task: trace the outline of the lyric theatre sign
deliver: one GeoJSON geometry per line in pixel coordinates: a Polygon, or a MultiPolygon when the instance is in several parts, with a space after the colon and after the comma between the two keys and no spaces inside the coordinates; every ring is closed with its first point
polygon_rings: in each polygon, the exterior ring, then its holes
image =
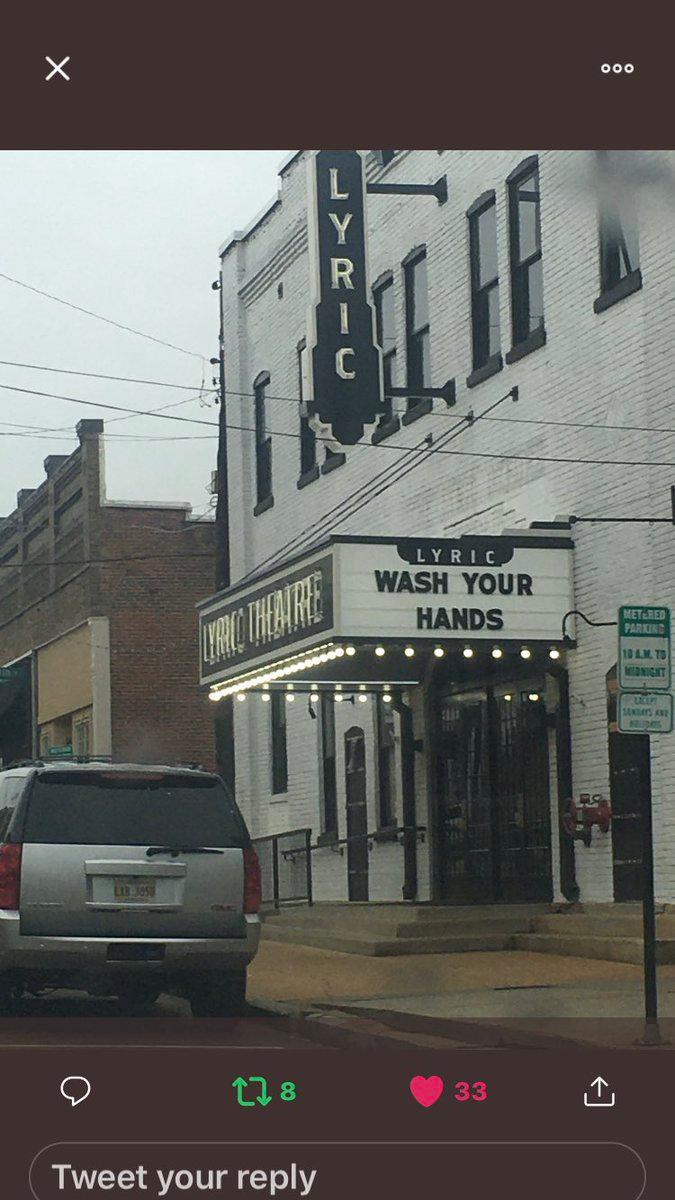
{"type": "Polygon", "coordinates": [[[200,648],[200,683],[211,682],[225,677],[235,669],[253,660],[280,656],[286,647],[296,647],[333,626],[331,557],[324,557],[292,572],[278,575],[250,589],[233,589],[200,607],[199,620],[200,648]]]}
{"type": "Polygon", "coordinates": [[[367,264],[364,164],[361,154],[356,150],[315,151],[308,160],[308,220],[312,305],[309,312],[307,346],[309,362],[307,412],[314,430],[338,446],[355,445],[363,435],[365,426],[375,423],[384,410],[381,352],[377,342],[374,313],[370,300],[367,264]]]}
{"type": "Polygon", "coordinates": [[[200,606],[201,683],[216,683],[239,674],[242,665],[259,666],[297,650],[330,640],[360,639],[366,642],[462,639],[559,643],[564,615],[573,609],[572,542],[559,531],[535,531],[491,537],[469,535],[455,539],[336,537],[291,570],[280,568],[251,589],[234,588],[200,606]]]}

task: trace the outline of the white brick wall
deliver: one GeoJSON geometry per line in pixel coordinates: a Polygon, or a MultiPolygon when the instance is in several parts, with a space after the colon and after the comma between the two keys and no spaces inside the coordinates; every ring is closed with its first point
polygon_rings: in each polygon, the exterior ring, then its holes
{"type": "MultiPolygon", "coordinates": [[[[432,198],[369,197],[371,279],[389,269],[395,271],[399,372],[403,369],[405,342],[401,261],[416,244],[428,246],[433,381],[456,378],[458,403],[450,414],[439,400],[433,412],[378,446],[355,447],[341,468],[298,491],[299,441],[293,437],[273,437],[274,507],[255,519],[253,433],[230,430],[230,473],[232,576],[234,582],[296,535],[315,528],[323,515],[399,457],[392,447],[414,446],[430,432],[436,437],[471,408],[477,416],[517,384],[519,403],[505,402],[493,415],[522,422],[478,421],[451,445],[457,456],[436,455],[331,531],[358,534],[450,536],[466,532],[492,533],[565,514],[667,516],[673,471],[654,464],[675,461],[675,434],[604,429],[605,424],[675,429],[673,321],[675,249],[669,188],[663,181],[675,167],[673,153],[646,155],[649,179],[638,193],[643,289],[598,316],[592,307],[599,290],[596,201],[591,185],[593,155],[574,151],[540,151],[546,345],[469,391],[464,383],[471,370],[467,206],[488,187],[497,193],[502,352],[510,346],[506,175],[532,151],[411,151],[400,154],[385,173],[393,181],[431,181],[446,172],[450,199],[441,207],[432,198]],[[469,452],[568,459],[563,463],[469,457],[469,452]],[[584,465],[579,458],[637,460],[655,465],[637,467],[584,465]],[[592,423],[593,428],[523,423],[527,420],[592,423]]],[[[298,397],[297,344],[304,335],[309,296],[305,225],[305,164],[301,157],[282,173],[281,201],[246,238],[225,248],[222,268],[226,379],[228,399],[229,424],[253,428],[252,381],[262,369],[270,372],[269,424],[275,432],[298,433],[298,405],[276,397],[298,397]]],[[[574,526],[576,605],[593,619],[612,620],[622,602],[674,602],[675,530],[666,525],[579,525],[574,526]]],[[[318,831],[319,764],[316,727],[302,702],[289,706],[289,791],[282,802],[270,797],[267,706],[247,701],[236,707],[238,797],[255,834],[308,824],[318,831]]],[[[609,792],[605,676],[615,661],[616,630],[579,626],[577,649],[569,654],[574,791],[609,792]]],[[[657,899],[675,902],[675,737],[652,739],[657,899]]],[[[585,901],[612,899],[611,839],[596,835],[592,848],[576,847],[577,878],[585,901]]],[[[397,845],[377,845],[370,856],[372,898],[400,898],[403,853],[397,845]]],[[[346,860],[328,849],[316,856],[322,897],[346,896],[346,860]]],[[[423,755],[416,755],[419,823],[425,822],[426,802],[423,755]]],[[[345,728],[362,717],[347,705],[337,709],[339,754],[345,728]]],[[[555,762],[552,758],[554,889],[558,894],[555,762]]],[[[419,847],[420,897],[429,896],[427,846],[419,847]]],[[[343,769],[338,759],[340,835],[344,834],[343,769]]],[[[369,819],[374,816],[374,769],[369,770],[369,819]]],[[[364,721],[372,757],[372,719],[364,721]]]]}

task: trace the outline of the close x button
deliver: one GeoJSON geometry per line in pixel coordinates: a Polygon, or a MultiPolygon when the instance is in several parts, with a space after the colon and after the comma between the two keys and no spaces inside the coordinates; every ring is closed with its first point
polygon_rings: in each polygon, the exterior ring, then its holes
{"type": "Polygon", "coordinates": [[[64,69],[66,65],[70,62],[70,57],[68,54],[58,63],[49,56],[45,56],[45,61],[51,69],[45,77],[45,81],[49,81],[55,78],[63,78],[65,81],[70,82],[70,76],[64,69]]]}

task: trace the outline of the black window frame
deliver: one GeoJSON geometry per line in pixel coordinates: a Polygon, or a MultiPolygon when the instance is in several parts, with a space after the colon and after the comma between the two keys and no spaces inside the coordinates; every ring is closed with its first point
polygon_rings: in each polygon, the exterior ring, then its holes
{"type": "MultiPolygon", "coordinates": [[[[594,302],[594,312],[599,313],[643,287],[640,263],[640,243],[637,217],[631,197],[621,201],[608,197],[606,188],[601,190],[601,196],[598,217],[598,238],[600,293],[594,302]],[[635,230],[636,262],[631,264],[626,237],[627,222],[631,220],[635,230]]],[[[599,169],[607,172],[609,165],[608,152],[599,152],[599,169]]]]}
{"type": "Polygon", "coordinates": [[[512,345],[506,356],[506,363],[512,363],[546,343],[545,317],[542,311],[541,324],[532,329],[529,299],[531,269],[538,265],[541,277],[542,305],[543,310],[543,253],[541,233],[541,182],[538,156],[534,155],[522,161],[507,178],[509,233],[509,252],[511,311],[511,337],[512,345]],[[535,222],[537,249],[521,260],[520,255],[520,235],[519,204],[529,196],[523,196],[521,189],[532,178],[537,179],[534,194],[536,206],[535,222]]]}
{"type": "Polygon", "coordinates": [[[383,701],[379,693],[376,697],[376,718],[378,769],[378,784],[377,809],[378,829],[384,830],[396,827],[395,803],[396,799],[395,774],[395,734],[393,728],[393,709],[383,701]],[[392,743],[388,745],[385,740],[385,732],[387,736],[391,730],[392,743]]]}
{"type": "Polygon", "coordinates": [[[287,724],[287,705],[286,694],[281,690],[273,689],[270,694],[270,706],[271,791],[272,795],[281,795],[288,792],[288,747],[287,724]]]}
{"type": "Polygon", "coordinates": [[[418,352],[418,344],[426,338],[430,358],[430,322],[428,280],[428,258],[426,246],[416,247],[403,262],[405,298],[406,364],[406,387],[410,389],[411,394],[407,399],[403,423],[408,424],[411,417],[415,418],[431,410],[432,403],[429,398],[420,399],[418,393],[421,388],[431,386],[431,380],[424,377],[424,352],[418,352]],[[414,322],[415,294],[415,271],[423,261],[427,264],[427,322],[417,327],[414,322]],[[416,370],[419,363],[423,368],[420,376],[416,370]]]}
{"type": "Polygon", "coordinates": [[[266,390],[270,382],[270,372],[261,372],[256,378],[253,385],[254,398],[256,503],[254,509],[254,515],[258,515],[273,506],[274,501],[273,490],[272,437],[267,431],[266,390]]]}
{"type": "Polygon", "coordinates": [[[496,260],[496,274],[486,282],[481,283],[481,252],[480,223],[485,214],[492,209],[495,228],[495,243],[497,239],[496,193],[493,189],[481,194],[466,212],[468,224],[471,303],[472,357],[472,371],[467,380],[467,386],[472,387],[501,370],[503,365],[501,350],[501,324],[498,320],[497,349],[490,350],[490,300],[492,292],[496,292],[498,317],[500,283],[499,266],[496,260]]]}
{"type": "Polygon", "coordinates": [[[400,429],[400,423],[396,422],[393,407],[393,397],[386,392],[388,387],[396,386],[395,373],[397,361],[397,351],[394,274],[389,270],[372,285],[372,299],[375,316],[376,338],[382,353],[383,383],[383,397],[385,408],[377,424],[375,432],[394,432],[390,427],[394,424],[400,429]],[[394,309],[394,344],[388,348],[384,346],[383,315],[382,298],[390,292],[394,309]]]}
{"type": "Polygon", "coordinates": [[[320,821],[322,841],[335,841],[338,835],[337,760],[337,744],[334,700],[329,692],[320,692],[320,728],[321,752],[320,756],[322,776],[321,805],[320,821]],[[328,732],[332,732],[332,754],[328,753],[329,747],[328,732]]]}
{"type": "Polygon", "coordinates": [[[300,473],[297,483],[298,488],[302,488],[315,480],[319,477],[319,469],[317,459],[316,433],[310,424],[308,416],[303,414],[302,405],[306,398],[304,392],[303,356],[307,353],[306,340],[303,338],[296,347],[299,395],[301,409],[300,414],[300,473]]]}

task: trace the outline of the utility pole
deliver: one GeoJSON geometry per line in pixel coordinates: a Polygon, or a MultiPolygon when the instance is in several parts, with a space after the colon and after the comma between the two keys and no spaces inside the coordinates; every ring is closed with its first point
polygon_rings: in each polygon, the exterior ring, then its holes
{"type": "MultiPolygon", "coordinates": [[[[231,585],[231,572],[229,498],[226,388],[225,381],[224,338],[222,294],[222,276],[219,289],[219,354],[218,358],[219,376],[219,436],[217,458],[217,498],[215,524],[216,543],[215,564],[215,587],[217,593],[231,585]]],[[[231,698],[224,698],[215,708],[215,741],[217,769],[230,789],[233,796],[235,792],[235,760],[233,704],[231,698]]]]}

